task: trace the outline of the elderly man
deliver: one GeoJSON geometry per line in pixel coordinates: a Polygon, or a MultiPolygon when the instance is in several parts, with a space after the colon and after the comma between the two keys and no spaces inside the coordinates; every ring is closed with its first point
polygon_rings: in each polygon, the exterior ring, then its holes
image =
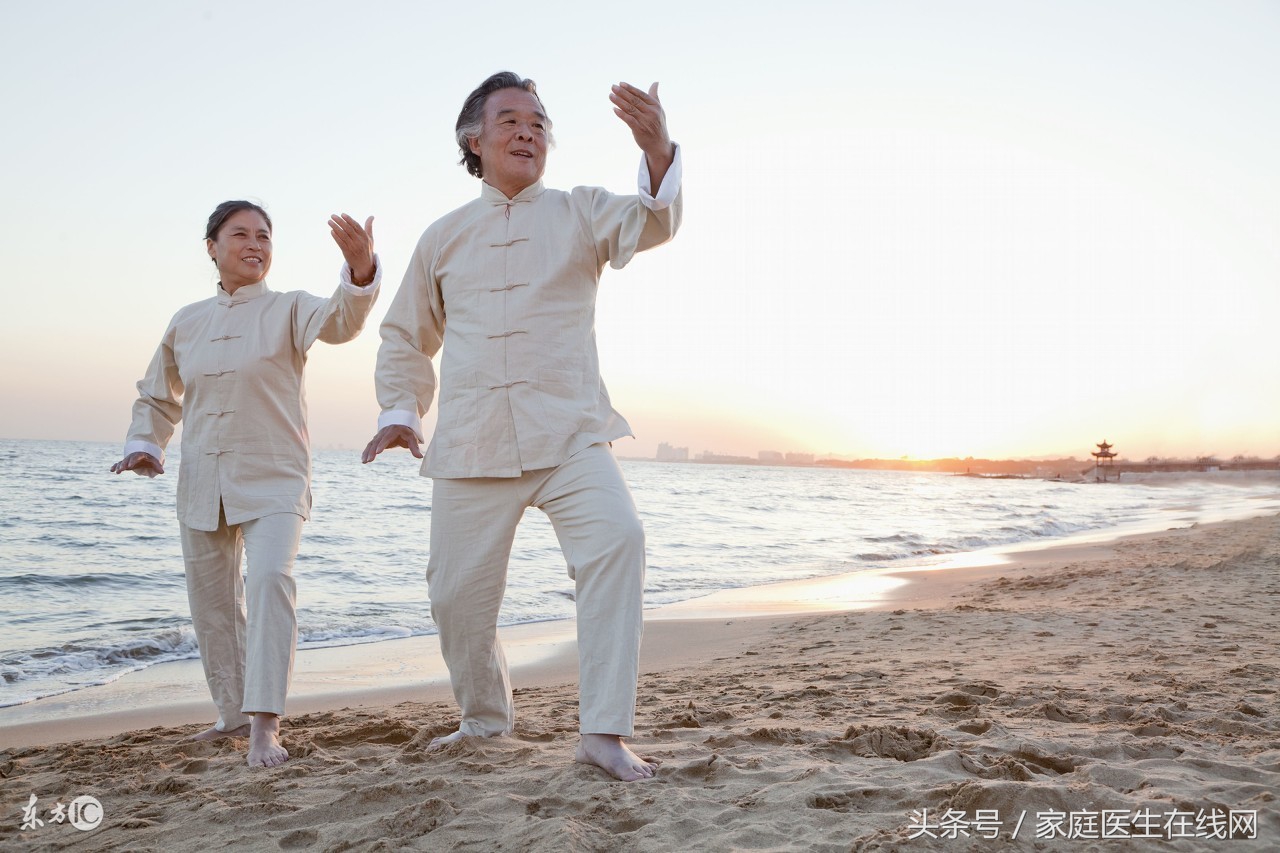
{"type": "Polygon", "coordinates": [[[605,263],[620,270],[636,253],[670,240],[680,223],[680,154],[668,134],[656,82],[647,93],[626,83],[614,86],[609,97],[643,153],[638,195],[618,196],[599,188],[548,190],[541,183],[552,126],[532,81],[505,71],[489,78],[467,98],[455,128],[464,164],[483,184],[480,197],[431,224],[420,240],[400,289],[385,318],[375,380],[380,407],[379,431],[361,456],[366,464],[389,447],[406,447],[420,459],[421,419],[431,404],[436,384],[431,358],[442,349],[438,423],[421,471],[433,480],[432,519],[427,577],[432,612],[462,718],[458,731],[431,742],[436,750],[468,736],[509,735],[514,725],[511,686],[496,628],[515,529],[527,506],[537,506],[550,517],[575,582],[580,666],[580,738],[575,757],[627,782],[653,776],[656,766],[634,754],[622,739],[632,735],[642,620],[645,534],[609,443],[632,432],[613,407],[599,373],[594,327],[595,294],[605,263]]]}

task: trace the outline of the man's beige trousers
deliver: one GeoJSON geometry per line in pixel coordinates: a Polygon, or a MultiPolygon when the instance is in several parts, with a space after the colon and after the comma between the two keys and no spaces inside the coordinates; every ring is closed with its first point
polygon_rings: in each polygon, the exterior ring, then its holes
{"type": "Polygon", "coordinates": [[[607,445],[594,444],[555,468],[530,471],[518,478],[434,479],[429,560],[427,575],[432,615],[439,629],[442,652],[462,714],[461,733],[484,736],[510,734],[515,722],[507,664],[497,634],[497,620],[505,589],[509,557],[517,525],[527,507],[538,507],[550,517],[576,586],[577,629],[580,667],[579,731],[630,736],[633,730],[642,618],[645,559],[643,526],[617,463],[607,445]]]}
{"type": "Polygon", "coordinates": [[[303,517],[292,513],[278,513],[230,526],[221,515],[218,530],[209,533],[180,525],[188,592],[194,630],[210,692],[220,715],[216,728],[225,732],[248,723],[250,714],[261,712],[283,715],[297,641],[296,592],[292,571],[300,540],[303,517]],[[247,583],[241,572],[242,556],[247,559],[247,583]]]}

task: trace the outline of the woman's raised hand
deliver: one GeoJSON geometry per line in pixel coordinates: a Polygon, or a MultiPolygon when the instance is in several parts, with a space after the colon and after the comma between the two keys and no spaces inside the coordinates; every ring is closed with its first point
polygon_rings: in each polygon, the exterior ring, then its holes
{"type": "Polygon", "coordinates": [[[333,214],[328,221],[333,238],[340,248],[346,261],[352,272],[352,282],[360,287],[369,284],[373,281],[375,271],[373,227],[374,216],[368,217],[363,228],[357,221],[347,214],[333,214]]]}

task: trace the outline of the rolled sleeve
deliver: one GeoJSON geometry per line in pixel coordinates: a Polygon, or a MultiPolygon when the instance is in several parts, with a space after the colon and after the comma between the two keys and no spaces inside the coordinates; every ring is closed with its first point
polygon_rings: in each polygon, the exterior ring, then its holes
{"type": "Polygon", "coordinates": [[[641,154],[638,176],[638,194],[643,204],[651,210],[658,211],[666,209],[674,203],[682,184],[682,160],[681,149],[678,143],[674,143],[674,160],[664,176],[663,181],[656,194],[650,194],[648,188],[652,185],[646,157],[641,154]]]}
{"type": "Polygon", "coordinates": [[[141,440],[130,440],[125,443],[123,451],[123,457],[126,458],[131,454],[140,452],[148,454],[159,461],[163,464],[165,460],[165,451],[159,445],[149,441],[141,440]]]}
{"type": "Polygon", "coordinates": [[[394,409],[381,412],[378,418],[377,427],[379,431],[389,426],[404,426],[412,429],[419,441],[424,441],[421,419],[416,413],[403,410],[394,409]]]}
{"type": "Polygon", "coordinates": [[[343,263],[340,275],[340,287],[349,294],[367,296],[376,293],[380,287],[383,271],[383,266],[376,252],[374,256],[375,269],[374,278],[369,284],[361,286],[354,283],[353,278],[353,271],[347,263],[343,263]]]}

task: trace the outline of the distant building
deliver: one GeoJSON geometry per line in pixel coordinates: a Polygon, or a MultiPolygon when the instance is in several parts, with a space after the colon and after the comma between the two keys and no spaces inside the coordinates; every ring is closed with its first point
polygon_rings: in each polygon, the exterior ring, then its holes
{"type": "Polygon", "coordinates": [[[789,452],[785,454],[785,462],[789,465],[813,465],[815,457],[813,453],[807,453],[789,452]]]}
{"type": "Polygon", "coordinates": [[[758,459],[762,464],[775,465],[780,465],[784,463],[785,459],[783,452],[768,450],[763,450],[758,452],[758,459]]]}
{"type": "MultiPolygon", "coordinates": [[[[1110,449],[1114,446],[1105,440],[1096,445],[1100,450],[1090,453],[1096,459],[1095,468],[1095,479],[1101,482],[1107,482],[1109,475],[1114,469],[1114,461],[1117,454],[1110,449]]],[[[1117,473],[1116,479],[1120,478],[1117,473]]]]}
{"type": "Polygon", "coordinates": [[[665,462],[687,462],[689,459],[689,447],[674,447],[664,442],[658,445],[656,456],[656,461],[665,462]]]}
{"type": "Polygon", "coordinates": [[[706,450],[697,456],[695,461],[700,463],[719,464],[752,465],[759,464],[755,458],[749,457],[720,454],[710,450],[706,450]]]}

